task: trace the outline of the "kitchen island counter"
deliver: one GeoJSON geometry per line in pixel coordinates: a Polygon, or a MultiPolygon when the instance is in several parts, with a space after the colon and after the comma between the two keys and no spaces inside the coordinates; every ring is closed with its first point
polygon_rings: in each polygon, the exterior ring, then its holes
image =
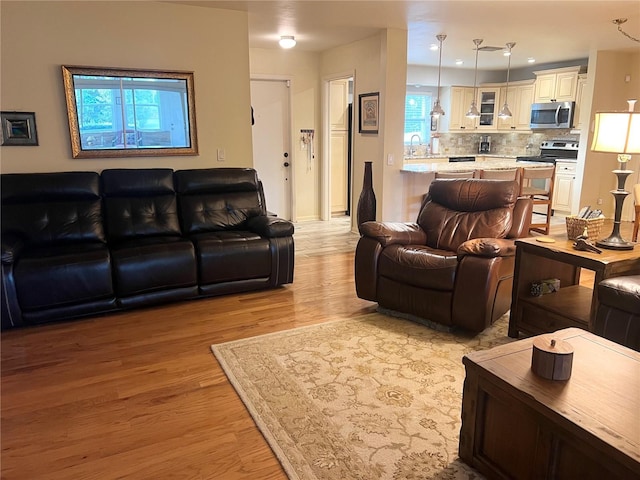
{"type": "Polygon", "coordinates": [[[482,161],[470,162],[456,162],[452,163],[446,162],[430,162],[426,158],[424,163],[418,163],[404,164],[401,172],[418,173],[426,173],[479,170],[492,170],[509,169],[521,167],[547,167],[551,164],[544,162],[532,162],[526,161],[516,162],[516,158],[495,157],[497,158],[488,158],[482,161]]]}
{"type": "Polygon", "coordinates": [[[500,155],[496,158],[485,157],[484,161],[468,162],[458,162],[450,163],[446,161],[427,161],[419,163],[404,164],[401,172],[403,179],[403,202],[404,208],[402,221],[415,221],[423,198],[435,176],[436,172],[475,171],[474,177],[479,178],[481,170],[493,170],[512,169],[522,167],[532,167],[537,168],[548,167],[552,164],[546,162],[516,161],[515,157],[509,158],[500,155]]]}

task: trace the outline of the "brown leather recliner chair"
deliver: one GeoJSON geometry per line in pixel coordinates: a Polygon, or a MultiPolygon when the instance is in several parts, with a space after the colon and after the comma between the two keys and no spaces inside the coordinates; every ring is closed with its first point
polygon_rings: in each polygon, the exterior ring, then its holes
{"type": "Polygon", "coordinates": [[[510,309],[515,253],[514,239],[528,234],[532,208],[532,200],[518,197],[519,185],[513,181],[464,179],[460,180],[434,180],[423,202],[416,223],[393,223],[367,222],[361,225],[361,237],[356,249],[355,266],[355,283],[358,297],[376,302],[383,308],[418,320],[422,319],[452,328],[456,326],[475,332],[481,331],[510,309]]]}

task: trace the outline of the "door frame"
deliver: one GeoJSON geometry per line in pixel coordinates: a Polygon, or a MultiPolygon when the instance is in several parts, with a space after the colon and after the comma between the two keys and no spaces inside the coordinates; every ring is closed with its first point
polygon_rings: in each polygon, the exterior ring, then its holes
{"type": "MultiPolygon", "coordinates": [[[[288,75],[254,74],[250,74],[250,81],[263,81],[286,82],[288,95],[288,117],[283,120],[289,133],[288,145],[286,147],[289,154],[290,171],[289,180],[289,195],[290,203],[289,207],[290,211],[291,221],[295,223],[297,221],[295,180],[296,176],[295,168],[297,160],[293,147],[293,140],[294,136],[293,125],[293,97],[292,93],[293,85],[293,81],[292,76],[288,75]]],[[[251,161],[253,166],[253,144],[252,147],[252,156],[251,161]]]]}
{"type": "MultiPolygon", "coordinates": [[[[356,79],[354,70],[351,70],[322,77],[321,105],[322,127],[322,156],[320,177],[321,181],[321,194],[320,217],[323,221],[331,221],[331,186],[330,139],[331,132],[330,115],[330,83],[335,80],[353,79],[355,93],[355,83],[356,79]]],[[[352,216],[354,211],[353,204],[353,177],[350,183],[347,187],[351,204],[349,210],[352,216]]],[[[355,135],[354,122],[356,117],[354,109],[351,128],[352,135],[355,135]]],[[[353,153],[355,141],[352,137],[351,150],[351,163],[353,163],[353,153]]],[[[352,164],[348,167],[352,169],[352,164]]]]}

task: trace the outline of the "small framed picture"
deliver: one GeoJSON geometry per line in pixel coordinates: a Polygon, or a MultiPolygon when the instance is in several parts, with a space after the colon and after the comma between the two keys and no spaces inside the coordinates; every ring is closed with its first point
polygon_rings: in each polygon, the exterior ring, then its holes
{"type": "Polygon", "coordinates": [[[379,127],[379,92],[371,92],[373,93],[359,94],[359,133],[366,133],[377,134],[379,127]]]}
{"type": "Polygon", "coordinates": [[[34,112],[3,112],[0,112],[1,131],[0,145],[5,146],[37,146],[38,144],[35,116],[34,112]]]}

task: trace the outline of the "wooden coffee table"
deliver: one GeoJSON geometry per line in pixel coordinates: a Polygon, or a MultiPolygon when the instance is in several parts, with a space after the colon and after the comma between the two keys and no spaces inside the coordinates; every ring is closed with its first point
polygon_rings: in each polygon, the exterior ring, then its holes
{"type": "Polygon", "coordinates": [[[570,327],[577,327],[592,331],[598,304],[597,284],[606,278],[640,273],[640,246],[628,251],[602,249],[602,253],[598,253],[575,250],[572,241],[563,236],[554,236],[555,243],[541,243],[535,237],[516,240],[516,254],[509,328],[509,336],[518,338],[520,331],[532,336],[570,327]],[[560,291],[535,298],[531,293],[531,283],[552,278],[560,279],[560,291]],[[592,287],[580,285],[580,276],[581,269],[594,271],[594,283],[592,287]]]}
{"type": "Polygon", "coordinates": [[[488,350],[471,353],[462,359],[466,369],[462,408],[462,424],[459,449],[461,459],[490,478],[513,479],[640,479],[640,353],[577,328],[556,331],[554,338],[567,341],[574,349],[572,373],[568,381],[552,381],[538,376],[531,371],[532,337],[488,350]]]}

